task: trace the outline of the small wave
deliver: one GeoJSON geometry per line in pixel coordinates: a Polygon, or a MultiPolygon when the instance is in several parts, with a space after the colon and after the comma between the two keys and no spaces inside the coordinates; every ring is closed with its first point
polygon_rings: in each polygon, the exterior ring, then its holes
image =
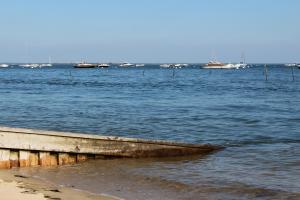
{"type": "Polygon", "coordinates": [[[224,143],[224,146],[229,147],[238,147],[245,146],[256,145],[273,144],[300,144],[300,139],[281,139],[265,137],[265,138],[249,140],[241,141],[228,141],[224,143]]]}

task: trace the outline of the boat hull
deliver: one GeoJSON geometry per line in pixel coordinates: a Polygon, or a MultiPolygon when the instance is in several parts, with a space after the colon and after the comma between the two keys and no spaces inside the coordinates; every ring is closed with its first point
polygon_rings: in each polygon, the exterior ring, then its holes
{"type": "Polygon", "coordinates": [[[79,65],[75,65],[72,67],[77,68],[95,68],[98,66],[96,65],[87,65],[83,66],[79,65]]]}

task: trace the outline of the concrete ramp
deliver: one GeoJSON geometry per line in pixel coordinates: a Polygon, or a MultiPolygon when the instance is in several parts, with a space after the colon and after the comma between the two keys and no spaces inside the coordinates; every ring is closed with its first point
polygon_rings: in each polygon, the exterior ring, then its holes
{"type": "Polygon", "coordinates": [[[19,128],[0,127],[0,168],[22,167],[42,165],[43,166],[53,166],[74,163],[84,161],[90,158],[121,157],[135,158],[148,157],[160,157],[181,156],[199,154],[207,154],[222,148],[223,147],[206,144],[200,145],[179,143],[167,141],[153,140],[148,140],[120,137],[73,133],[36,130],[19,128]]]}

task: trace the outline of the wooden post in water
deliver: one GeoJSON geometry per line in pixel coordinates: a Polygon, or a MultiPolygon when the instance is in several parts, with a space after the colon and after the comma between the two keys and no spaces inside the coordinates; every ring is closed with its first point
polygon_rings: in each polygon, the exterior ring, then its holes
{"type": "Polygon", "coordinates": [[[293,82],[295,80],[294,73],[294,66],[291,66],[292,74],[293,82]]]}
{"type": "Polygon", "coordinates": [[[73,77],[71,71],[69,71],[69,76],[71,81],[73,81],[73,77]]]}
{"type": "Polygon", "coordinates": [[[268,81],[268,73],[267,64],[265,64],[264,68],[265,80],[268,81]]]}

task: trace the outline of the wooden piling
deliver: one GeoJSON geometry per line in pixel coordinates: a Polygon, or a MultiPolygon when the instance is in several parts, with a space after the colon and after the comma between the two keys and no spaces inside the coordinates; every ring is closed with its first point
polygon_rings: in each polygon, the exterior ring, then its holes
{"type": "Polygon", "coordinates": [[[295,81],[294,72],[294,66],[291,66],[292,76],[292,80],[295,81]]]}
{"type": "Polygon", "coordinates": [[[267,64],[265,64],[264,67],[265,80],[268,81],[268,71],[267,64]]]}

